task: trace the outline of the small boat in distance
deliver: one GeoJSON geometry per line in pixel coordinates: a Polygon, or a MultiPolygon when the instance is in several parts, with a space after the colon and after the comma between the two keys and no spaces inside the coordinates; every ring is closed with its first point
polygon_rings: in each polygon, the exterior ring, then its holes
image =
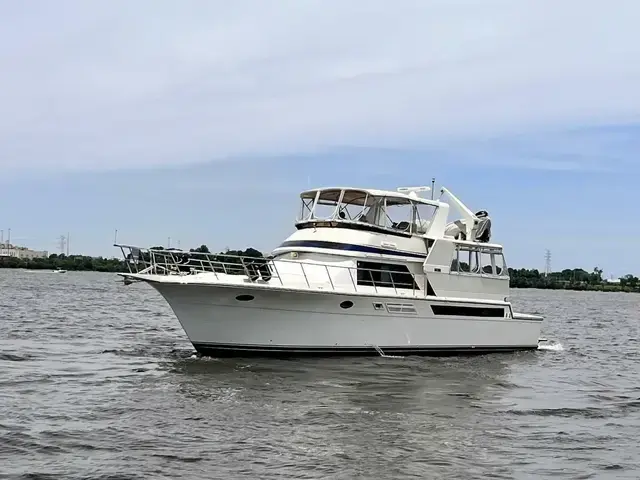
{"type": "Polygon", "coordinates": [[[62,267],[57,267],[54,271],[53,269],[53,273],[67,273],[67,270],[60,268],[62,267]]]}
{"type": "Polygon", "coordinates": [[[346,187],[311,189],[300,194],[301,206],[294,232],[266,258],[238,257],[222,254],[148,249],[119,244],[130,273],[121,274],[129,284],[136,280],[149,283],[166,299],[196,350],[203,355],[216,356],[387,355],[432,355],[499,352],[537,349],[543,317],[514,312],[509,299],[509,275],[502,245],[491,242],[491,219],[486,211],[473,212],[444,187],[438,200],[418,196],[432,190],[428,187],[403,187],[393,191],[346,187]],[[453,222],[448,219],[451,205],[459,214],[453,222]]]}

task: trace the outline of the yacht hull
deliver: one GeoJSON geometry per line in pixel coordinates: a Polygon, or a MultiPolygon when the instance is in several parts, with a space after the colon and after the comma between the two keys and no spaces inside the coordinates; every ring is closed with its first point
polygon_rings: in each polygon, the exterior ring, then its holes
{"type": "Polygon", "coordinates": [[[354,294],[323,291],[307,291],[236,286],[182,284],[163,282],[150,282],[168,302],[196,350],[203,355],[217,357],[276,356],[280,357],[317,356],[439,355],[479,354],[537,349],[542,321],[533,317],[513,318],[509,304],[502,303],[490,304],[468,301],[438,301],[424,298],[354,294]],[[502,308],[505,314],[497,317],[495,310],[487,316],[492,309],[502,308]],[[479,308],[480,316],[470,314],[469,309],[479,308]],[[439,316],[443,306],[448,308],[447,314],[439,316]]]}

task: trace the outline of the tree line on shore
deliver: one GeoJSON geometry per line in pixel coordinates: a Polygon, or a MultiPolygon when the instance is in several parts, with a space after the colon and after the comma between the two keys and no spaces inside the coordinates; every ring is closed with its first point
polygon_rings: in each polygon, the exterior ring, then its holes
{"type": "Polygon", "coordinates": [[[577,290],[620,291],[640,291],[640,279],[636,276],[632,274],[628,274],[618,279],[616,283],[606,281],[602,276],[603,271],[597,267],[590,272],[580,268],[574,269],[567,269],[557,272],[551,272],[546,274],[536,269],[515,269],[509,268],[510,282],[510,288],[517,288],[558,289],[577,290]]]}
{"type": "MultiPolygon", "coordinates": [[[[40,270],[53,270],[60,269],[70,271],[90,271],[120,273],[130,272],[124,259],[86,256],[80,255],[50,254],[48,258],[34,258],[0,257],[0,268],[40,270]]],[[[210,261],[215,262],[235,263],[239,265],[238,256],[246,257],[263,258],[263,254],[258,250],[251,248],[244,250],[229,250],[213,255],[205,244],[197,248],[188,251],[210,254],[210,261]]],[[[150,262],[150,254],[140,252],[140,256],[135,259],[150,262]]],[[[156,246],[149,249],[159,251],[166,250],[161,246],[156,246]]],[[[127,260],[133,260],[130,253],[127,260]]]]}
{"type": "Polygon", "coordinates": [[[123,260],[115,258],[94,257],[81,255],[52,254],[47,258],[35,258],[31,259],[11,257],[0,257],[0,268],[18,268],[34,270],[50,270],[61,269],[71,271],[86,271],[111,272],[115,273],[128,271],[123,260]]]}
{"type": "MultiPolygon", "coordinates": [[[[510,288],[516,288],[616,291],[636,292],[640,291],[640,280],[637,276],[630,274],[621,277],[617,283],[608,282],[603,279],[602,270],[596,267],[590,272],[583,269],[567,269],[557,272],[551,272],[547,274],[536,269],[519,269],[509,268],[510,282],[510,288]]],[[[81,255],[52,254],[47,258],[26,259],[11,257],[0,257],[0,268],[17,268],[41,270],[49,270],[62,269],[70,271],[90,271],[120,273],[129,272],[124,259],[85,256],[81,255]]],[[[251,248],[244,250],[229,250],[213,254],[205,244],[188,251],[206,254],[211,262],[224,262],[228,264],[238,264],[239,268],[233,273],[243,273],[238,256],[257,258],[263,258],[263,254],[258,250],[251,248]]],[[[138,260],[149,261],[149,254],[141,254],[138,260]]],[[[151,247],[151,250],[165,250],[162,246],[151,247]]]]}

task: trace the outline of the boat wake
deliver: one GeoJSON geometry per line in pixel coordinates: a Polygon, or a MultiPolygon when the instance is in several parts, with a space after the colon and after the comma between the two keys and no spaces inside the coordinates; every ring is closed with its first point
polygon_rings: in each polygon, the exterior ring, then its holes
{"type": "Polygon", "coordinates": [[[538,350],[545,351],[552,351],[557,352],[564,351],[564,346],[560,343],[544,343],[539,345],[538,346],[538,350]]]}

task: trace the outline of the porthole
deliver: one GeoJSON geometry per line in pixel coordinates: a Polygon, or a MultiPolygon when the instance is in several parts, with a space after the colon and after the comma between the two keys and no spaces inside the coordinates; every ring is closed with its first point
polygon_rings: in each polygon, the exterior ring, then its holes
{"type": "Polygon", "coordinates": [[[350,308],[354,305],[352,301],[347,300],[342,302],[341,301],[340,306],[341,308],[346,309],[350,308]]]}
{"type": "Polygon", "coordinates": [[[236,296],[236,300],[244,302],[254,300],[255,297],[253,295],[243,294],[244,295],[240,295],[236,296]]]}

